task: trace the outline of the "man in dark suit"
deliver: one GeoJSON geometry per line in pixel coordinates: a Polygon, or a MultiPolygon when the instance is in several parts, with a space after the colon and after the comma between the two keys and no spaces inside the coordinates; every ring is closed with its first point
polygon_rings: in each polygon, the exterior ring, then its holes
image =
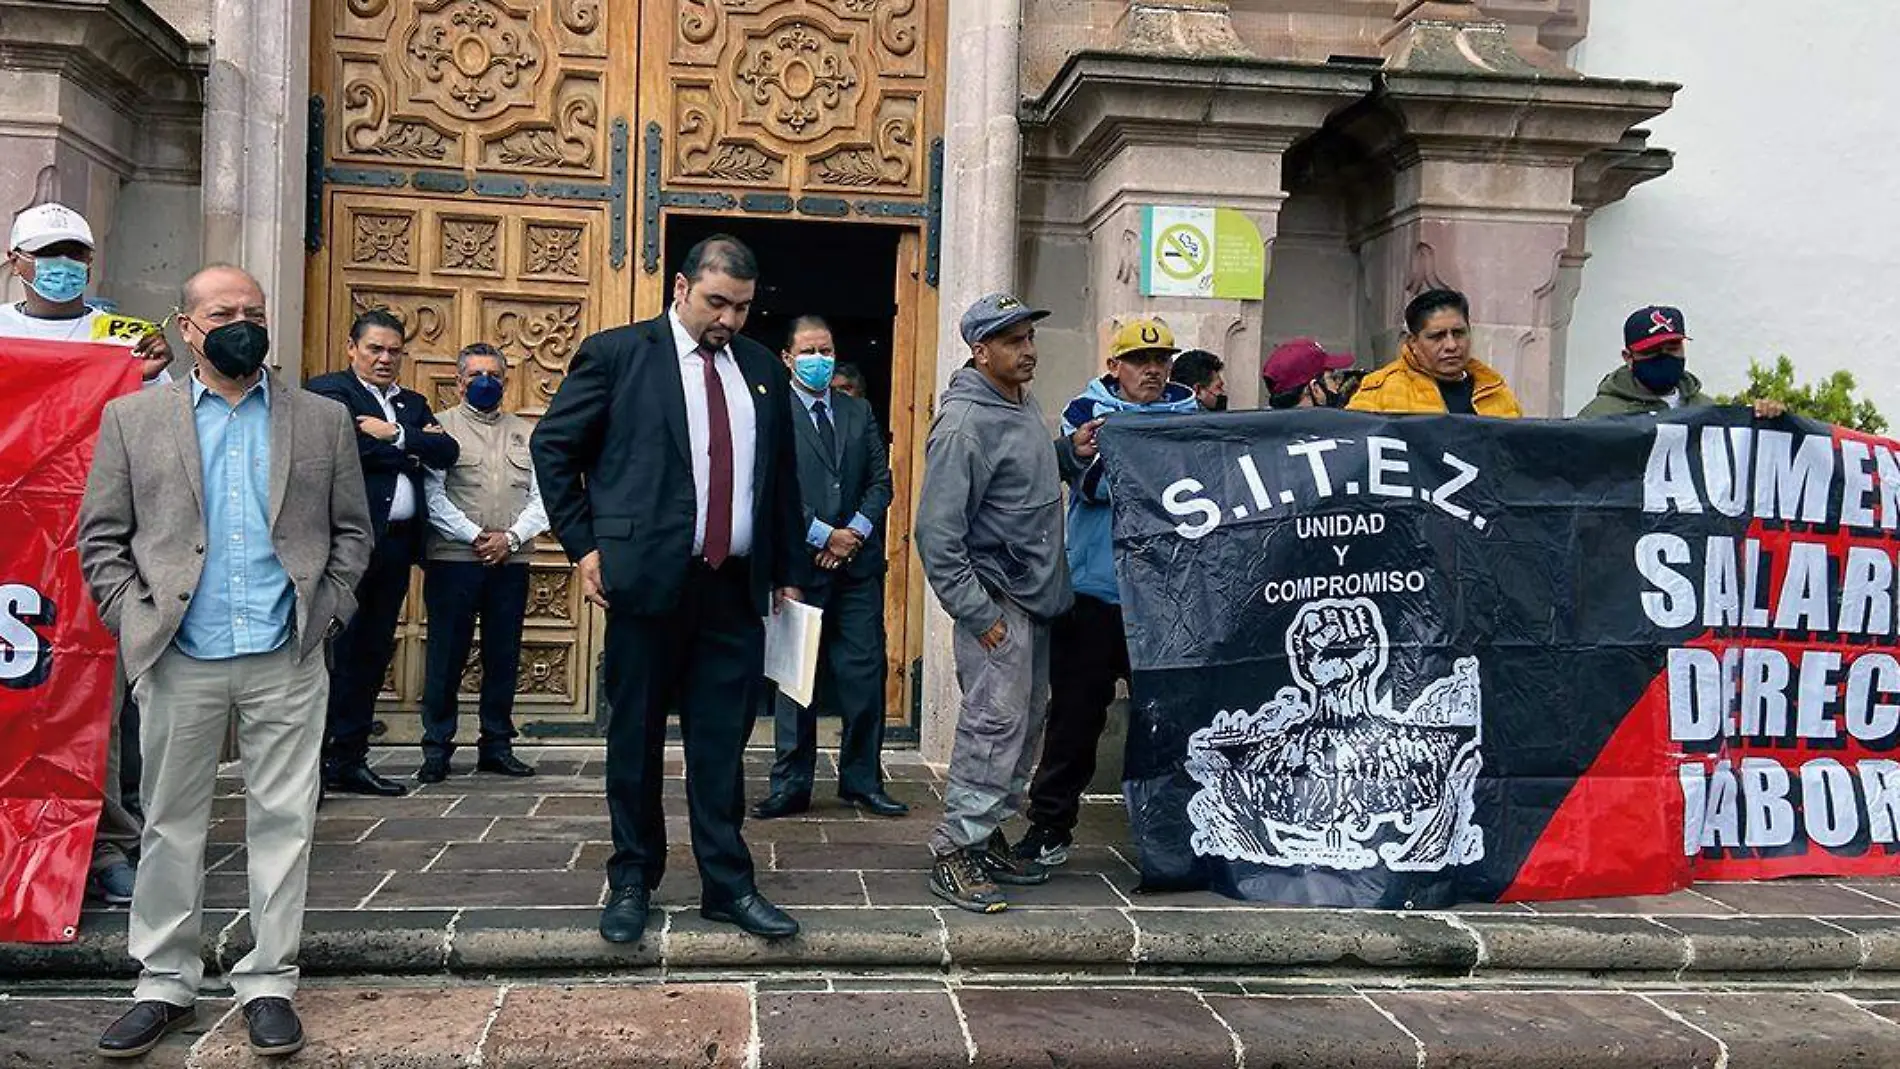
{"type": "Polygon", "coordinates": [[[656,319],[595,334],[583,341],[530,444],[552,529],[575,562],[586,600],[607,610],[603,680],[609,703],[606,791],[615,849],[608,862],[610,896],[599,929],[609,942],[636,943],[645,931],[650,892],[661,881],[666,859],[662,790],[666,714],[677,698],[684,746],[691,833],[702,881],[702,915],[771,939],[796,935],[798,924],[757,893],[750,854],[739,832],[744,815],[742,753],[763,688],[763,616],[785,598],[799,598],[792,574],[802,537],[789,391],[785,374],[768,350],[737,335],[751,308],[758,272],[752,252],[735,239],[718,235],[692,247],[674,280],[672,309],[656,319]]]}
{"type": "Polygon", "coordinates": [[[394,630],[409,587],[410,568],[421,559],[428,527],[423,475],[426,468],[442,472],[454,464],[460,449],[455,439],[442,431],[421,394],[396,385],[405,351],[403,323],[387,310],[375,309],[360,314],[351,327],[348,348],[351,369],[317,376],[305,388],[343,404],[353,419],[377,544],[356,592],[360,609],[335,642],[327,718],[323,781],[326,791],[396,797],[407,793],[404,785],[374,773],[366,764],[376,699],[395,649],[394,630]]]}
{"type": "MultiPolygon", "coordinates": [[[[839,791],[842,800],[880,816],[901,817],[909,808],[884,792],[881,765],[886,670],[883,613],[884,542],[881,529],[893,495],[887,448],[869,403],[831,388],[837,359],[830,329],[821,318],[806,315],[794,321],[781,358],[792,373],[792,410],[805,528],[805,546],[795,574],[808,602],[825,610],[820,647],[820,688],[842,719],[839,791]]],[[[753,816],[769,820],[809,809],[816,756],[816,712],[779,693],[775,700],[776,755],[771,794],[754,808],[753,816]]]]}

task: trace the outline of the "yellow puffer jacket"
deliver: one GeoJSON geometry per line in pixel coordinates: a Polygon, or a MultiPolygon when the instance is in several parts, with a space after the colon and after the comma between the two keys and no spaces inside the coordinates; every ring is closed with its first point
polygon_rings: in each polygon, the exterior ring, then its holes
{"type": "MultiPolygon", "coordinates": [[[[1351,410],[1388,413],[1430,413],[1445,414],[1447,410],[1435,380],[1420,368],[1408,344],[1401,344],[1399,359],[1367,375],[1347,407],[1351,410]]],[[[1473,357],[1468,364],[1468,372],[1473,378],[1473,406],[1479,415],[1504,418],[1519,418],[1522,413],[1516,398],[1501,374],[1473,357]]]]}

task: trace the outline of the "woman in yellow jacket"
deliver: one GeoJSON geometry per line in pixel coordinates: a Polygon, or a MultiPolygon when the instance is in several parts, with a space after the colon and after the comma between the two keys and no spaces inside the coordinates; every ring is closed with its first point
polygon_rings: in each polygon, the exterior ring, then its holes
{"type": "Polygon", "coordinates": [[[1406,329],[1397,360],[1367,375],[1347,407],[1351,410],[1390,413],[1448,413],[1514,418],[1521,416],[1520,405],[1500,374],[1471,355],[1468,300],[1459,292],[1441,289],[1424,292],[1409,303],[1405,313],[1406,329]]]}

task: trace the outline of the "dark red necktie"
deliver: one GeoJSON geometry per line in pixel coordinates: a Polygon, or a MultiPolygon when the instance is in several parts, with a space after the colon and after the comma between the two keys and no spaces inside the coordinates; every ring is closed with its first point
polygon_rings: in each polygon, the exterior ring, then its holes
{"type": "Polygon", "coordinates": [[[709,476],[707,491],[706,524],[702,555],[709,566],[717,570],[731,554],[732,518],[734,479],[733,445],[729,411],[721,377],[713,354],[702,347],[698,351],[703,363],[708,418],[709,476]]]}

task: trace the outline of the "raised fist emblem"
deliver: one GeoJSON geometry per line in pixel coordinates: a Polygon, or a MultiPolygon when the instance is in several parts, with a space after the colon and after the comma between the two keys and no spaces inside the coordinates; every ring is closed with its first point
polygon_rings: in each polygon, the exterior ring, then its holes
{"type": "Polygon", "coordinates": [[[1203,786],[1189,805],[1197,853],[1284,866],[1308,865],[1357,871],[1383,862],[1397,870],[1434,870],[1482,857],[1482,831],[1472,824],[1473,792],[1481,765],[1481,693],[1477,662],[1471,657],[1457,660],[1450,675],[1432,682],[1400,713],[1382,691],[1389,642],[1382,613],[1368,598],[1314,601],[1299,610],[1284,640],[1294,684],[1252,712],[1224,711],[1189,740],[1187,771],[1203,786]]]}

